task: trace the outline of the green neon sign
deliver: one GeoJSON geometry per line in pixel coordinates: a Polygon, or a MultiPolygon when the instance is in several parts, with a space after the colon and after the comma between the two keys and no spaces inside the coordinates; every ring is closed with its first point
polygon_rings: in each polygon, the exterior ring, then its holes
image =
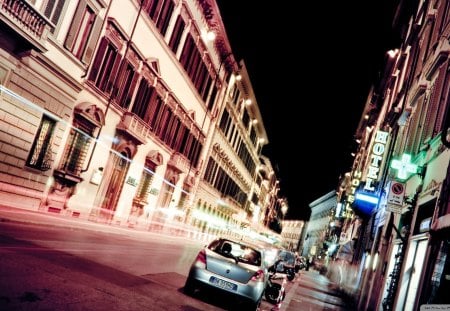
{"type": "Polygon", "coordinates": [[[391,168],[398,170],[397,171],[397,178],[401,179],[403,180],[407,178],[409,173],[413,174],[417,172],[418,166],[412,163],[411,162],[411,155],[407,154],[403,154],[400,160],[395,159],[391,161],[391,168]]]}

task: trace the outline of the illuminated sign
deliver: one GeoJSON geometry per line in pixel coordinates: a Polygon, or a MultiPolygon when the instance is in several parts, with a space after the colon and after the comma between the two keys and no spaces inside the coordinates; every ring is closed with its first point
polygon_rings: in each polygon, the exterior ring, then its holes
{"type": "Polygon", "coordinates": [[[355,192],[358,187],[359,186],[362,173],[359,171],[355,171],[352,178],[350,192],[347,197],[347,202],[350,203],[350,204],[354,202],[355,198],[355,192]]]}
{"type": "Polygon", "coordinates": [[[371,196],[363,193],[358,192],[355,197],[357,201],[362,201],[373,204],[378,204],[379,199],[378,198],[378,197],[371,196]]]}
{"type": "Polygon", "coordinates": [[[404,180],[407,179],[409,173],[415,174],[417,171],[418,166],[412,163],[411,162],[411,156],[408,154],[403,154],[401,160],[394,159],[391,163],[391,168],[398,170],[397,174],[397,178],[404,180]]]}
{"type": "Polygon", "coordinates": [[[373,210],[377,205],[379,201],[379,200],[378,196],[374,196],[373,194],[370,194],[362,192],[357,192],[355,195],[355,201],[353,205],[356,210],[366,215],[371,215],[373,210]]]}
{"type": "Polygon", "coordinates": [[[383,158],[385,152],[387,140],[389,136],[388,132],[381,131],[377,131],[375,138],[374,143],[370,157],[370,162],[367,173],[366,178],[366,182],[363,190],[370,191],[375,191],[375,187],[372,183],[378,180],[379,176],[380,168],[383,161],[384,157],[383,158]]]}

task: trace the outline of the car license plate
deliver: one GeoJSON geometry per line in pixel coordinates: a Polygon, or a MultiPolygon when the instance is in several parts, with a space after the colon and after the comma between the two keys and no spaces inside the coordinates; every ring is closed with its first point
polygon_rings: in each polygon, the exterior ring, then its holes
{"type": "Polygon", "coordinates": [[[237,284],[234,284],[218,278],[211,276],[210,280],[210,283],[217,285],[219,287],[229,290],[236,291],[237,289],[237,284]]]}

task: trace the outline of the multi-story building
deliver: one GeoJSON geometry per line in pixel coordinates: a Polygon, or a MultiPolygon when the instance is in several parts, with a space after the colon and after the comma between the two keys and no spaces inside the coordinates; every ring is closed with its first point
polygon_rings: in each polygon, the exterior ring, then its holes
{"type": "Polygon", "coordinates": [[[361,231],[356,241],[352,264],[359,266],[358,292],[354,294],[360,310],[417,310],[424,304],[450,304],[448,296],[450,263],[448,239],[449,233],[449,199],[450,171],[449,129],[450,125],[448,96],[450,87],[448,70],[450,45],[448,41],[450,16],[448,1],[437,1],[400,2],[394,22],[401,35],[401,43],[398,49],[387,52],[384,73],[371,91],[356,135],[359,145],[348,184],[342,188],[340,202],[351,209],[362,220],[361,231]]]}
{"type": "Polygon", "coordinates": [[[220,230],[223,226],[230,233],[240,234],[241,229],[246,229],[262,222],[263,211],[261,207],[261,188],[262,180],[261,173],[262,165],[260,158],[262,147],[268,140],[246,68],[242,61],[239,65],[239,75],[231,76],[220,110],[217,122],[212,123],[216,126],[211,141],[210,150],[201,174],[202,178],[196,192],[196,207],[194,211],[203,215],[203,227],[207,230],[220,230]]]}
{"type": "Polygon", "coordinates": [[[2,1],[0,8],[0,166],[0,200],[3,204],[35,210],[49,211],[103,222],[136,226],[165,226],[173,222],[182,223],[215,233],[219,232],[215,219],[224,220],[227,225],[242,227],[254,220],[258,223],[267,203],[261,192],[261,149],[268,141],[247,71],[243,62],[238,64],[234,58],[216,2],[212,0],[175,1],[171,0],[146,0],[30,1],[2,1]],[[228,199],[226,207],[217,203],[219,198],[228,199]],[[215,218],[204,219],[205,214],[215,218]]]}
{"type": "Polygon", "coordinates": [[[309,204],[311,211],[310,218],[307,225],[305,238],[304,238],[302,251],[301,255],[308,258],[323,258],[327,251],[327,245],[323,245],[330,239],[331,230],[334,225],[334,216],[337,205],[337,198],[336,191],[331,191],[317,199],[309,204]]]}
{"type": "Polygon", "coordinates": [[[304,228],[304,221],[300,220],[282,220],[282,230],[281,235],[283,239],[283,242],[286,248],[287,249],[295,252],[299,252],[300,243],[304,228]]]}

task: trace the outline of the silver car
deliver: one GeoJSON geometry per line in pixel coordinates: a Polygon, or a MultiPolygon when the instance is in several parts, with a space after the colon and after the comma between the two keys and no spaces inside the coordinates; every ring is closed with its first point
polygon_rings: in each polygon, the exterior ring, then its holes
{"type": "MultiPolygon", "coordinates": [[[[184,288],[185,293],[191,295],[198,289],[205,288],[213,288],[236,297],[240,303],[245,305],[247,310],[257,310],[260,306],[268,276],[264,258],[264,248],[256,244],[240,241],[235,241],[224,238],[218,238],[202,249],[198,254],[191,266],[184,288]]],[[[239,307],[240,311],[245,307],[239,307]]]]}

